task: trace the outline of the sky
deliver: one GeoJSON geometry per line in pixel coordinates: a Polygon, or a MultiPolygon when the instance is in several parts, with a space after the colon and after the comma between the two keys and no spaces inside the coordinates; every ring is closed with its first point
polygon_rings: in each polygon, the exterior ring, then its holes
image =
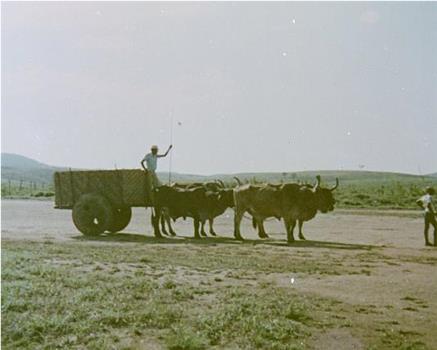
{"type": "Polygon", "coordinates": [[[198,174],[342,169],[391,171],[424,174],[437,171],[437,3],[410,2],[406,3],[368,2],[347,3],[261,2],[200,2],[194,3],[148,2],[1,2],[1,61],[1,144],[2,152],[18,153],[48,164],[81,168],[136,168],[152,144],[157,144],[163,152],[171,141],[174,145],[171,158],[160,159],[159,170],[198,174]]]}

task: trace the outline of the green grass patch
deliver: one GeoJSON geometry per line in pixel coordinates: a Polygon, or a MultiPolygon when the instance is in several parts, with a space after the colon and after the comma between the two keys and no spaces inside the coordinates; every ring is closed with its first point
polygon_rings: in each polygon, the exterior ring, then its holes
{"type": "MultiPolygon", "coordinates": [[[[151,341],[159,348],[182,349],[236,348],[245,349],[305,349],[309,347],[311,337],[330,328],[345,327],[359,329],[351,320],[351,315],[359,314],[363,317],[376,317],[373,309],[359,310],[335,300],[301,293],[291,285],[275,282],[278,275],[282,281],[298,273],[302,276],[317,276],[360,273],[362,267],[349,261],[373,261],[386,256],[365,247],[354,246],[352,251],[344,251],[342,260],[333,252],[314,249],[306,251],[281,245],[269,248],[269,254],[265,254],[266,247],[250,244],[130,244],[122,245],[88,242],[46,244],[42,243],[5,241],[2,246],[2,346],[6,349],[53,349],[57,348],[116,349],[137,349],[151,341]]],[[[408,328],[398,329],[396,335],[403,341],[399,342],[388,330],[393,325],[387,325],[379,330],[377,344],[392,348],[419,348],[418,335],[408,328]]]]}
{"type": "MultiPolygon", "coordinates": [[[[189,269],[186,279],[177,279],[179,258],[172,262],[172,249],[158,249],[159,253],[150,257],[154,264],[148,264],[144,258],[144,249],[106,246],[87,246],[75,244],[56,244],[3,242],[2,250],[2,344],[5,349],[66,348],[72,347],[104,348],[126,343],[122,340],[127,337],[133,345],[146,334],[168,349],[205,349],[215,345],[225,346],[232,344],[245,348],[299,349],[310,334],[309,325],[312,321],[308,311],[312,304],[307,299],[295,294],[292,289],[274,286],[247,287],[226,285],[226,278],[221,282],[215,282],[213,276],[210,283],[194,283],[190,278],[200,279],[210,270],[207,260],[197,259],[185,266],[203,267],[205,272],[189,269]],[[213,299],[213,308],[209,303],[213,299]]],[[[247,267],[248,263],[231,264],[238,269],[247,267]]],[[[223,261],[221,256],[212,266],[216,266],[223,261]]],[[[260,262],[259,267],[273,268],[260,262]]]]}

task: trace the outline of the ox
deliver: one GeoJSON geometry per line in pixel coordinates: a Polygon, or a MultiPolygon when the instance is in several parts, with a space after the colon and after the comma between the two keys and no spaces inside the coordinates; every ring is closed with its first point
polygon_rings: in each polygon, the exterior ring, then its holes
{"type": "MultiPolygon", "coordinates": [[[[216,180],[213,182],[208,182],[202,183],[198,182],[194,183],[172,183],[170,186],[174,188],[185,189],[193,189],[199,187],[204,187],[206,190],[216,192],[220,191],[221,189],[225,187],[223,182],[220,180],[216,180]]],[[[163,211],[161,217],[161,229],[163,234],[167,235],[171,234],[172,236],[176,236],[176,233],[173,228],[171,224],[170,215],[169,217],[167,208],[162,208],[163,211]],[[166,228],[166,224],[168,228],[168,232],[166,228]]],[[[210,228],[210,232],[212,235],[216,235],[213,229],[213,217],[209,222],[210,228]]],[[[201,221],[201,235],[206,236],[204,228],[205,221],[201,221]]]]}
{"type": "Polygon", "coordinates": [[[236,239],[242,239],[240,231],[240,223],[245,212],[249,212],[253,217],[254,226],[258,227],[258,233],[261,238],[268,237],[264,229],[263,223],[266,218],[273,217],[284,220],[284,223],[288,242],[294,242],[293,232],[297,222],[299,226],[299,238],[304,239],[302,229],[303,223],[313,218],[318,211],[325,213],[334,209],[335,200],[332,193],[338,186],[338,179],[336,179],[336,185],[329,189],[320,187],[320,176],[317,176],[317,184],[313,187],[292,183],[280,185],[281,186],[265,184],[256,186],[248,184],[237,187],[234,191],[235,214],[234,221],[234,235],[236,239]]]}
{"type": "Polygon", "coordinates": [[[160,216],[163,214],[163,209],[165,208],[164,213],[174,220],[181,217],[185,218],[190,216],[194,221],[194,238],[200,238],[199,229],[199,225],[202,224],[202,232],[205,221],[211,219],[212,221],[214,217],[223,213],[229,205],[231,199],[233,204],[232,190],[223,189],[216,192],[209,191],[204,186],[191,188],[182,188],[174,186],[168,186],[164,185],[154,189],[155,213],[152,217],[153,227],[154,225],[155,236],[160,237],[161,235],[159,229],[160,216]]]}
{"type": "Polygon", "coordinates": [[[222,215],[225,212],[227,208],[232,208],[234,205],[233,189],[222,189],[218,191],[218,195],[217,200],[212,203],[214,204],[209,207],[205,208],[205,215],[201,219],[201,234],[206,237],[206,233],[204,229],[205,223],[207,218],[209,225],[209,233],[214,236],[216,236],[213,226],[215,217],[222,215]]]}

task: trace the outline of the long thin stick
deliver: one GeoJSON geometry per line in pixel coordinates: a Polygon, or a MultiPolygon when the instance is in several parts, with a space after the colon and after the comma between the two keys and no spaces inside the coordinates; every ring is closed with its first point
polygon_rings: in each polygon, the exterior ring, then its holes
{"type": "MultiPolygon", "coordinates": [[[[172,164],[172,155],[173,151],[170,152],[169,165],[168,183],[170,186],[171,182],[171,178],[172,164]]],[[[174,144],[173,143],[173,113],[171,113],[171,117],[170,132],[170,145],[174,144]]]]}

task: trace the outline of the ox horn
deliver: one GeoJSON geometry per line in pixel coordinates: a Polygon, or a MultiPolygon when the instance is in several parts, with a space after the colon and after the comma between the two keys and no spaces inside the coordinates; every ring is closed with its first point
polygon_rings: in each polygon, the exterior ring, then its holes
{"type": "Polygon", "coordinates": [[[340,179],[336,178],[336,184],[329,190],[334,191],[339,185],[339,180],[340,179]]]}
{"type": "Polygon", "coordinates": [[[235,179],[239,186],[243,185],[242,184],[242,183],[238,177],[234,176],[233,178],[235,179]]]}
{"type": "Polygon", "coordinates": [[[225,188],[226,187],[223,181],[219,179],[214,180],[223,188],[225,188]]]}
{"type": "Polygon", "coordinates": [[[314,192],[315,191],[320,187],[321,179],[320,175],[317,175],[316,178],[316,183],[313,187],[314,192]]]}

